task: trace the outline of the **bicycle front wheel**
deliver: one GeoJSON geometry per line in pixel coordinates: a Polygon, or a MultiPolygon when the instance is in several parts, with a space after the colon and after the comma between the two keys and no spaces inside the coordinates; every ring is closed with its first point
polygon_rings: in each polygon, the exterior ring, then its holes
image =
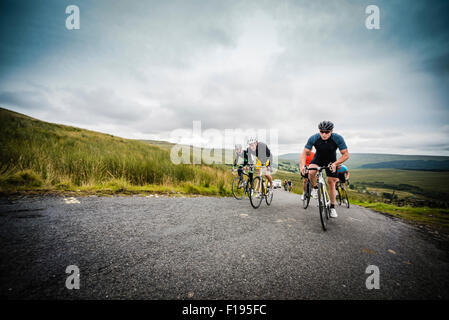
{"type": "Polygon", "coordinates": [[[249,189],[249,196],[250,202],[253,208],[256,209],[259,207],[262,201],[264,196],[263,197],[262,181],[260,177],[255,177],[253,180],[253,187],[249,189]]]}
{"type": "Polygon", "coordinates": [[[306,209],[307,209],[310,201],[311,193],[311,186],[309,182],[306,185],[306,187],[303,193],[303,208],[306,209]]]}
{"type": "Polygon", "coordinates": [[[232,183],[232,192],[235,198],[235,199],[239,200],[243,199],[245,192],[246,187],[244,179],[239,177],[235,177],[232,183]]]}
{"type": "Polygon", "coordinates": [[[320,184],[318,190],[318,196],[319,208],[321,224],[324,231],[328,230],[327,229],[327,224],[328,222],[326,202],[324,191],[322,184],[320,184]]]}

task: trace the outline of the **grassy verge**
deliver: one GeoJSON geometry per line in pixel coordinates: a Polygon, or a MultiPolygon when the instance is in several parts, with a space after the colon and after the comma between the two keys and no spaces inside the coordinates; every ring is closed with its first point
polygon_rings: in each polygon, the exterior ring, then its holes
{"type": "Polygon", "coordinates": [[[371,209],[375,211],[388,214],[416,224],[429,226],[443,231],[449,235],[449,209],[445,209],[424,207],[407,207],[409,206],[399,207],[379,202],[366,202],[358,200],[353,200],[352,203],[358,205],[371,209]]]}
{"type": "Polygon", "coordinates": [[[225,196],[231,193],[232,175],[227,167],[216,165],[204,165],[174,164],[170,158],[170,150],[146,143],[68,126],[48,123],[0,108],[0,181],[0,193],[27,192],[73,192],[77,190],[85,192],[133,193],[138,192],[168,192],[172,190],[188,194],[195,194],[225,196]]]}
{"type": "Polygon", "coordinates": [[[67,186],[63,188],[59,188],[48,186],[32,187],[28,185],[14,188],[4,188],[0,187],[0,194],[7,195],[21,194],[34,195],[50,194],[67,195],[141,195],[154,194],[172,196],[199,195],[204,196],[231,196],[232,194],[231,190],[225,188],[221,190],[214,186],[205,187],[192,185],[191,183],[184,183],[176,186],[164,185],[156,185],[152,184],[141,186],[132,185],[125,181],[108,181],[110,182],[100,185],[67,186]]]}

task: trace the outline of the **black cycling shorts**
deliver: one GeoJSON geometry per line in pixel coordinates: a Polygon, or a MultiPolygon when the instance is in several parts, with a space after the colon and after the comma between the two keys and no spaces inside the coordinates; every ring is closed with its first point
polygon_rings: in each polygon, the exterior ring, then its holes
{"type": "Polygon", "coordinates": [[[336,172],[331,172],[331,171],[327,166],[333,161],[324,160],[326,161],[321,161],[318,159],[313,158],[310,164],[315,164],[321,167],[326,167],[326,176],[329,177],[334,178],[338,178],[338,173],[336,172]]]}
{"type": "Polygon", "coordinates": [[[345,183],[346,181],[346,177],[345,173],[338,173],[338,177],[341,183],[345,183]]]}

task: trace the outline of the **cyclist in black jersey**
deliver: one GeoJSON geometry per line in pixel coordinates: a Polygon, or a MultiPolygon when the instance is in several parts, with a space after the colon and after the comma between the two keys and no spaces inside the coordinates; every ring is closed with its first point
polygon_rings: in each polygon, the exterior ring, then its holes
{"type": "MultiPolygon", "coordinates": [[[[303,175],[305,174],[304,166],[306,160],[306,156],[310,154],[312,147],[316,149],[315,155],[310,163],[309,168],[315,168],[319,166],[326,167],[331,164],[329,168],[326,169],[326,173],[329,187],[329,192],[331,203],[331,217],[335,218],[338,217],[335,207],[336,195],[336,190],[335,186],[338,180],[338,175],[335,169],[344,162],[349,159],[349,152],[343,137],[333,132],[334,124],[329,121],[322,121],[318,126],[320,132],[310,137],[305,146],[300,158],[300,168],[303,175]],[[342,155],[337,161],[336,150],[339,149],[342,155]]],[[[316,198],[317,188],[317,179],[315,174],[309,175],[311,183],[314,188],[312,192],[316,198]]]]}

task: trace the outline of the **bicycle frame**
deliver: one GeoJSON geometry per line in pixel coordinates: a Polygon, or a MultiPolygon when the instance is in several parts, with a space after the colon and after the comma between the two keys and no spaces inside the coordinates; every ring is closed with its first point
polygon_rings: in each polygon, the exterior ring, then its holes
{"type": "Polygon", "coordinates": [[[329,219],[330,211],[330,205],[331,203],[329,194],[327,189],[327,185],[323,175],[322,171],[326,169],[326,167],[318,167],[316,168],[309,168],[309,171],[316,170],[318,188],[318,205],[320,214],[320,218],[323,230],[326,231],[327,229],[327,220],[329,219]]]}
{"type": "Polygon", "coordinates": [[[325,206],[330,209],[330,205],[331,203],[329,194],[327,190],[327,185],[324,178],[322,171],[322,170],[326,168],[323,167],[319,167],[318,169],[320,169],[318,175],[318,183],[322,185],[325,197],[325,206]]]}
{"type": "Polygon", "coordinates": [[[262,169],[265,167],[263,166],[255,166],[255,169],[258,170],[258,174],[257,176],[261,178],[261,182],[260,189],[263,187],[263,192],[262,190],[256,190],[259,192],[263,195],[265,196],[266,194],[266,187],[264,183],[264,179],[262,177],[262,169]]]}

